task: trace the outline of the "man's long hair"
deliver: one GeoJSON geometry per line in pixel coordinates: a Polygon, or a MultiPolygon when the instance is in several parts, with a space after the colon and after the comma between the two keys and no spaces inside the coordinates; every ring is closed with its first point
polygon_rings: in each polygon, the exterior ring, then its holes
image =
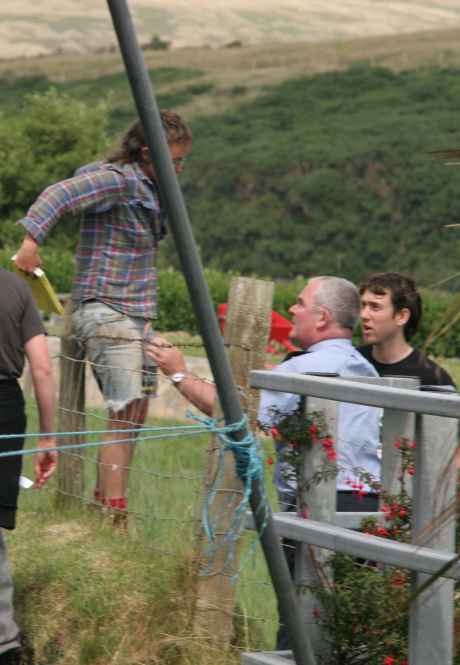
{"type": "MultiPolygon", "coordinates": [[[[142,162],[142,157],[141,150],[146,144],[144,130],[141,121],[137,120],[129,127],[122,137],[118,146],[112,153],[107,156],[106,161],[111,162],[125,163],[142,162]]],[[[163,127],[168,144],[174,143],[186,145],[192,143],[192,134],[190,129],[178,114],[169,110],[161,110],[160,113],[163,127]]]]}

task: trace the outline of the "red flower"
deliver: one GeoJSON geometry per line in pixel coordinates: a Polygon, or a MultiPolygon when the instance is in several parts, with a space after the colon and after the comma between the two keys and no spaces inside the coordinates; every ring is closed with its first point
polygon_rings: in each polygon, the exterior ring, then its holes
{"type": "Polygon", "coordinates": [[[309,513],[307,509],[305,507],[301,512],[301,517],[304,519],[308,519],[309,517],[309,513]]]}
{"type": "Polygon", "coordinates": [[[330,438],[325,438],[322,440],[322,444],[325,449],[329,449],[333,447],[334,443],[332,439],[330,438]]]}
{"type": "Polygon", "coordinates": [[[327,456],[328,460],[332,461],[336,460],[337,456],[336,452],[332,449],[327,449],[327,456]]]}
{"type": "Polygon", "coordinates": [[[394,658],[390,656],[386,656],[383,665],[393,665],[397,662],[396,661],[394,658]]]}
{"type": "Polygon", "coordinates": [[[399,512],[399,517],[403,518],[407,516],[407,510],[404,508],[402,508],[399,512]]]}
{"type": "Polygon", "coordinates": [[[407,473],[411,476],[413,476],[415,473],[415,469],[413,465],[409,465],[407,469],[407,473]]]}
{"type": "Polygon", "coordinates": [[[268,457],[267,460],[267,464],[269,465],[273,465],[274,462],[272,457],[268,457]]]}
{"type": "Polygon", "coordinates": [[[407,581],[407,580],[406,576],[402,573],[398,574],[394,574],[392,578],[390,583],[392,587],[400,587],[404,586],[407,581]]]}
{"type": "MultiPolygon", "coordinates": [[[[414,441],[410,443],[409,446],[411,449],[415,449],[416,447],[416,442],[414,441]]],[[[404,664],[405,663],[401,664],[404,665],[404,664]]]]}
{"type": "Polygon", "coordinates": [[[401,447],[401,441],[400,439],[396,439],[394,445],[395,448],[400,449],[401,447]]]}
{"type": "Polygon", "coordinates": [[[272,427],[271,430],[271,436],[274,438],[278,438],[279,436],[279,431],[276,427],[272,427]]]}

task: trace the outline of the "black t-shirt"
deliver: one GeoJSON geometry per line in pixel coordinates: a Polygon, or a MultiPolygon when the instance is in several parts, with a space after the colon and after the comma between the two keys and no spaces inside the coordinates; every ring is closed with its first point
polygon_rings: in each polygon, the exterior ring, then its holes
{"type": "MultiPolygon", "coordinates": [[[[0,448],[1,452],[20,451],[24,443],[23,435],[26,425],[23,395],[17,380],[23,372],[26,343],[37,335],[46,333],[30,289],[20,277],[0,268],[0,435],[18,435],[13,438],[0,439],[0,448]]],[[[19,479],[22,463],[21,455],[0,457],[0,527],[14,529],[19,487],[19,479]]]]}
{"type": "Polygon", "coordinates": [[[374,367],[380,376],[399,376],[420,378],[421,385],[449,385],[455,387],[455,383],[447,371],[431,360],[418,350],[414,349],[407,357],[400,361],[395,363],[382,363],[374,359],[372,355],[372,345],[367,346],[357,347],[360,352],[374,367]]]}
{"type": "Polygon", "coordinates": [[[17,379],[21,376],[24,366],[24,348],[26,343],[35,336],[46,332],[31,292],[28,286],[19,276],[0,268],[0,381],[17,379]]]}

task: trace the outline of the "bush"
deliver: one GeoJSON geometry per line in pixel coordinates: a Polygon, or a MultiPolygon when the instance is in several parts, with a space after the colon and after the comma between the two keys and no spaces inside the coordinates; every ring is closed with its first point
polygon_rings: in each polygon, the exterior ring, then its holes
{"type": "Polygon", "coordinates": [[[52,183],[70,176],[77,167],[96,158],[106,147],[105,121],[106,113],[105,105],[99,104],[90,107],[65,95],[58,95],[53,89],[43,94],[33,94],[28,96],[23,111],[14,117],[0,116],[0,213],[3,218],[19,217],[23,214],[41,191],[52,183]]]}
{"type": "MultiPolygon", "coordinates": [[[[158,272],[158,318],[155,326],[162,331],[185,331],[193,334],[199,331],[184,277],[181,272],[169,269],[158,272]]],[[[205,270],[205,276],[208,283],[211,298],[215,306],[227,302],[228,292],[232,275],[212,270],[205,270]]]]}
{"type": "MultiPolygon", "coordinates": [[[[446,293],[431,292],[424,290],[423,295],[424,313],[420,330],[412,341],[413,345],[436,357],[460,357],[460,309],[459,298],[446,293]]],[[[169,268],[158,271],[158,318],[156,322],[156,328],[161,331],[183,331],[194,335],[199,331],[186,283],[181,271],[169,268]]],[[[56,291],[60,293],[67,293],[71,291],[75,266],[74,248],[70,246],[59,248],[51,244],[42,246],[40,252],[45,270],[56,291]]],[[[290,319],[289,309],[306,283],[306,277],[298,276],[295,280],[275,283],[273,310],[290,319]]],[[[235,274],[205,268],[205,276],[214,306],[227,302],[231,279],[235,274]]],[[[0,250],[0,265],[7,269],[11,269],[11,257],[17,250],[23,235],[22,228],[12,223],[6,223],[5,234],[7,242],[0,250]]],[[[354,337],[354,344],[362,343],[359,328],[354,337]]]]}

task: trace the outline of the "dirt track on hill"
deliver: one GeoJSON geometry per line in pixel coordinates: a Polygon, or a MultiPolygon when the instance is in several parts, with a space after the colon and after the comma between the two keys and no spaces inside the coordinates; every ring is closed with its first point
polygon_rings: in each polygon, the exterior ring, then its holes
{"type": "MultiPolygon", "coordinates": [[[[442,29],[460,28],[460,0],[331,0],[327,3],[321,0],[252,0],[201,0],[131,0],[129,4],[135,16],[141,40],[145,42],[155,35],[172,42],[174,47],[193,46],[220,46],[236,40],[249,44],[307,41],[315,42],[442,29]]],[[[79,0],[77,4],[72,0],[3,0],[0,16],[0,59],[47,54],[61,50],[67,52],[83,52],[107,46],[115,41],[106,3],[92,0],[79,0]]]]}

